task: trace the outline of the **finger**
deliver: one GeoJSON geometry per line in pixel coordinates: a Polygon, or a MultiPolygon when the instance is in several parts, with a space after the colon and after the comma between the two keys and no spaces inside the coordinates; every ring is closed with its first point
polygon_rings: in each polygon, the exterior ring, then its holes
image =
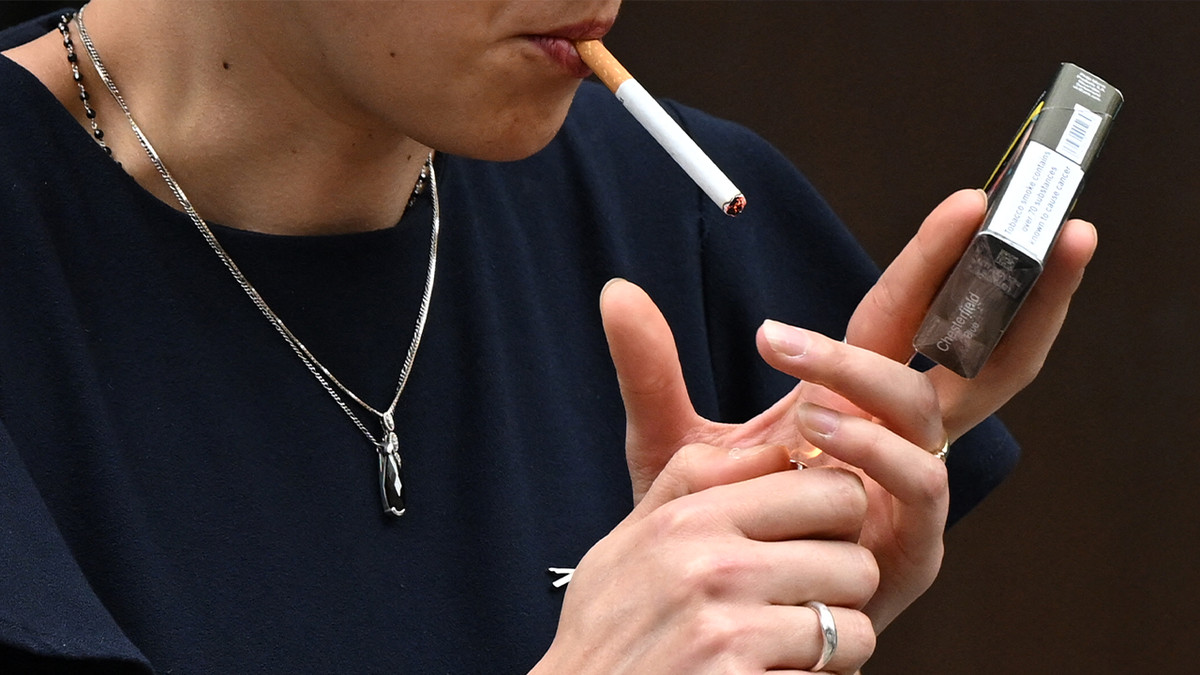
{"type": "MultiPolygon", "coordinates": [[[[887,515],[877,524],[881,531],[873,536],[865,531],[864,541],[881,536],[894,541],[893,545],[875,548],[879,564],[890,571],[889,588],[904,587],[918,594],[929,588],[936,577],[944,553],[943,534],[949,506],[948,479],[945,464],[923,449],[915,446],[873,421],[805,403],[797,411],[803,435],[831,456],[861,469],[887,492],[887,515]]],[[[863,610],[876,621],[876,630],[882,630],[898,613],[893,600],[885,594],[874,598],[863,610]]]]}
{"type": "Polygon", "coordinates": [[[652,511],[673,500],[720,485],[735,483],[793,468],[787,448],[777,445],[767,445],[745,448],[726,449],[702,444],[690,444],[680,449],[670,459],[633,513],[639,517],[652,511]]]}
{"type": "Polygon", "coordinates": [[[607,284],[601,294],[600,304],[603,323],[627,415],[627,456],[636,499],[640,499],[676,449],[683,444],[687,431],[695,425],[699,417],[692,406],[684,381],[673,336],[665,319],[646,293],[634,284],[615,278],[607,284]]]}
{"type": "Polygon", "coordinates": [[[758,350],[768,363],[779,370],[811,383],[826,387],[868,413],[880,419],[886,426],[914,444],[926,448],[939,448],[944,440],[939,402],[936,391],[927,377],[902,364],[873,352],[834,341],[820,334],[773,321],[766,321],[758,332],[758,350]]]}
{"type": "Polygon", "coordinates": [[[984,418],[1028,384],[1038,374],[1065,319],[1071,298],[1081,283],[1086,266],[1091,259],[1097,244],[1096,230],[1089,222],[1072,219],[1066,223],[1038,281],[980,374],[972,380],[964,380],[943,369],[935,369],[928,374],[939,393],[946,416],[946,427],[952,438],[956,438],[984,418]],[[988,396],[980,396],[979,392],[988,392],[988,396]]]}
{"type": "MultiPolygon", "coordinates": [[[[761,672],[765,670],[777,675],[784,673],[810,673],[822,655],[824,644],[821,625],[815,610],[801,605],[797,606],[738,607],[734,608],[719,606],[712,609],[711,616],[701,616],[698,621],[702,627],[682,648],[708,655],[722,653],[726,667],[721,672],[761,672]]],[[[857,610],[831,605],[827,606],[833,618],[836,634],[836,647],[828,663],[821,668],[821,673],[852,673],[870,657],[875,647],[875,634],[868,617],[857,610]]]]}
{"type": "Polygon", "coordinates": [[[774,542],[754,542],[744,549],[751,557],[752,568],[747,576],[764,593],[763,597],[773,605],[799,605],[816,597],[830,605],[860,609],[868,603],[878,588],[880,577],[879,566],[870,551],[854,542],[806,539],[805,540],[774,542]]]}
{"type": "Polygon", "coordinates": [[[947,473],[944,463],[928,452],[874,422],[806,402],[798,408],[797,415],[801,422],[800,429],[805,438],[835,458],[860,469],[903,504],[937,516],[915,519],[926,525],[933,538],[940,539],[948,503],[947,473]]]}
{"type": "MultiPolygon", "coordinates": [[[[800,672],[811,672],[822,655],[824,644],[821,625],[816,611],[806,606],[788,607],[774,606],[759,613],[765,629],[775,625],[780,635],[774,642],[761,644],[774,652],[762,655],[763,662],[768,663],[770,672],[791,669],[800,672]]],[[[854,673],[872,656],[876,644],[876,636],[870,619],[860,611],[830,604],[828,608],[833,618],[836,634],[836,647],[828,662],[821,669],[821,673],[854,673]]]]}
{"type": "Polygon", "coordinates": [[[937,291],[964,252],[983,219],[988,203],[982,190],[960,190],[946,199],[929,214],[914,237],[882,274],[877,282],[860,303],[847,326],[847,342],[883,355],[895,361],[907,362],[913,353],[912,341],[937,291]]]}
{"type": "Polygon", "coordinates": [[[815,597],[829,604],[860,609],[873,597],[879,585],[879,568],[871,551],[853,542],[809,539],[796,541],[758,542],[732,536],[710,536],[692,549],[692,553],[672,563],[670,583],[679,597],[699,599],[705,601],[747,601],[777,605],[798,605],[815,597]]]}
{"type": "MultiPolygon", "coordinates": [[[[719,532],[732,532],[755,541],[770,542],[798,539],[835,539],[857,541],[867,510],[867,496],[860,477],[850,471],[829,468],[799,471],[782,471],[735,483],[720,485],[666,502],[647,513],[639,504],[640,516],[652,520],[651,526],[664,536],[674,536],[682,539],[719,532]]],[[[644,502],[661,500],[657,482],[644,502]]],[[[664,472],[664,476],[674,470],[674,461],[664,472]]]]}

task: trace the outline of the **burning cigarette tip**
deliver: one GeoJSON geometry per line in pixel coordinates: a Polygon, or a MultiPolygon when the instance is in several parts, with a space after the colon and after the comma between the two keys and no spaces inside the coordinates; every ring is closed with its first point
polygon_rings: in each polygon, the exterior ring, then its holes
{"type": "Polygon", "coordinates": [[[731,200],[723,205],[723,209],[726,214],[730,216],[735,216],[741,213],[745,208],[747,201],[743,195],[738,194],[731,200]]]}

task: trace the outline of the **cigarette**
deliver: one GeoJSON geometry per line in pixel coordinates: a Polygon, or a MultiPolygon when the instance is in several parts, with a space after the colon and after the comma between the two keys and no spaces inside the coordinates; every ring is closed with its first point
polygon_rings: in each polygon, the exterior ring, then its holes
{"type": "Polygon", "coordinates": [[[626,108],[658,142],[703,191],[728,215],[735,216],[745,208],[746,200],[741,192],[674,120],[610,53],[599,40],[584,40],[573,43],[582,59],[623,104],[626,108]]]}

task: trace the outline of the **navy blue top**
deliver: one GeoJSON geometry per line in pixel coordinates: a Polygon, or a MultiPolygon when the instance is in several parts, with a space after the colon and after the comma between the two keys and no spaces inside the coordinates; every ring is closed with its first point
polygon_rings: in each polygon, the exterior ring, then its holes
{"type": "MultiPolygon", "coordinates": [[[[0,670],[53,664],[53,672],[266,673],[520,673],[533,666],[552,640],[562,597],[546,568],[573,566],[631,507],[623,450],[624,415],[597,310],[598,291],[618,275],[644,286],[674,328],[690,393],[700,413],[722,421],[744,420],[780,398],[795,382],[760,362],[753,331],[766,316],[837,336],[878,271],[810,185],[777,151],[743,128],[673,104],[671,110],[747,195],[750,206],[737,220],[722,215],[603,88],[584,83],[561,132],[547,148],[523,162],[489,163],[442,155],[437,161],[443,223],[438,278],[423,345],[397,412],[410,512],[398,520],[381,514],[375,451],[241,291],[186,216],[157,200],[117,167],[35,77],[0,57],[0,663],[0,670]]],[[[264,235],[213,226],[219,238],[269,303],[330,370],[377,408],[388,404],[411,335],[425,270],[431,215],[428,193],[392,229],[351,235],[300,237],[264,235]]],[[[1019,450],[994,419],[959,441],[950,457],[953,519],[965,513],[1010,470],[1019,450]]],[[[53,28],[48,19],[0,34],[1,50],[53,28]]]]}

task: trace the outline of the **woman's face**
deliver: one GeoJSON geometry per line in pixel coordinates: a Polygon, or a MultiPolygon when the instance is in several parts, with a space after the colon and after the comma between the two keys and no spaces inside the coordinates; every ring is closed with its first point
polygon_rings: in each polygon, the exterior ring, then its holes
{"type": "Polygon", "coordinates": [[[436,150],[483,159],[508,160],[529,156],[550,141],[561,125],[581,78],[587,74],[568,40],[603,36],[616,17],[620,0],[472,0],[456,2],[419,0],[393,3],[376,2],[280,3],[274,25],[282,28],[288,54],[271,56],[289,76],[320,108],[341,119],[369,128],[383,124],[436,150]]]}

